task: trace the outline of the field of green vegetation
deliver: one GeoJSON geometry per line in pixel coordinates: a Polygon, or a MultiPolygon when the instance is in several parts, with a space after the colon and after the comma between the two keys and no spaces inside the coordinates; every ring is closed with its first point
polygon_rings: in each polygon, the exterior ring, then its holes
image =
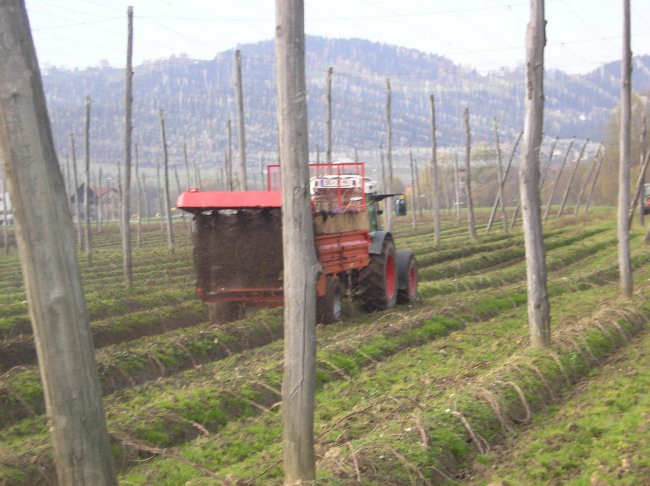
{"type": "MultiPolygon", "coordinates": [[[[632,299],[619,298],[616,229],[613,212],[602,211],[588,216],[555,218],[544,225],[554,345],[549,351],[528,348],[524,246],[520,228],[506,234],[497,226],[489,234],[479,225],[479,241],[469,242],[465,223],[446,218],[441,245],[434,246],[430,220],[412,227],[405,217],[395,222],[396,247],[415,250],[419,265],[421,302],[381,313],[365,314],[349,301],[344,322],[318,328],[317,387],[315,425],[318,484],[435,484],[453,482],[525,484],[642,484],[650,475],[650,368],[648,322],[650,315],[650,251],[643,243],[643,230],[635,225],[631,232],[632,262],[636,292],[632,299]]],[[[195,297],[191,242],[185,226],[177,226],[177,248],[173,255],[167,250],[158,225],[146,226],[141,247],[134,248],[134,290],[124,290],[119,230],[108,227],[95,237],[93,264],[89,269],[82,254],[80,260],[110,435],[121,485],[282,484],[280,394],[282,375],[282,308],[259,309],[240,321],[220,326],[210,324],[205,306],[195,297]]],[[[0,256],[0,484],[15,485],[53,484],[55,480],[48,429],[18,258],[14,247],[8,256],[0,256]]]]}

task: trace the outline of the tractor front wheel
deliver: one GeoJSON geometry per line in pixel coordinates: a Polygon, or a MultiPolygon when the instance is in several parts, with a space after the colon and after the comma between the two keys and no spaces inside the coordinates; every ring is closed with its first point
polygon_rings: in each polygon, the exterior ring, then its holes
{"type": "Polygon", "coordinates": [[[371,255],[369,265],[360,271],[359,275],[360,279],[359,286],[359,299],[363,308],[369,312],[394,308],[397,298],[397,279],[395,249],[392,239],[386,237],[381,253],[371,255]]]}

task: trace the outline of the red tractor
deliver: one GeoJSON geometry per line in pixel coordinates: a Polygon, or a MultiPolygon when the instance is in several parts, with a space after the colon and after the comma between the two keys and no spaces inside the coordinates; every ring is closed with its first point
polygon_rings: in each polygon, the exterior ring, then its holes
{"type": "MultiPolygon", "coordinates": [[[[317,316],[319,322],[326,323],[340,320],[344,295],[346,291],[359,302],[366,312],[393,308],[396,303],[414,303],[417,295],[417,263],[412,251],[396,251],[392,234],[378,228],[379,202],[391,195],[378,195],[375,190],[376,182],[365,177],[364,163],[352,163],[310,164],[310,186],[316,250],[323,270],[317,288],[317,316]]],[[[279,165],[268,166],[267,191],[213,192],[191,189],[179,195],[177,207],[194,214],[196,225],[194,256],[197,279],[196,292],[202,300],[212,303],[214,320],[225,322],[242,316],[246,305],[257,306],[280,305],[283,297],[283,266],[280,177],[279,165]]]]}

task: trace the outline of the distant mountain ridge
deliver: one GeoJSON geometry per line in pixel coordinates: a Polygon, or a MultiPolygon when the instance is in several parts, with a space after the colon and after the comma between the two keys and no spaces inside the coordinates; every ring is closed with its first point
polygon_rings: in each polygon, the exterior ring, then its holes
{"type": "MultiPolygon", "coordinates": [[[[493,143],[493,117],[498,119],[504,142],[513,139],[523,125],[525,68],[505,69],[484,75],[439,56],[414,50],[357,39],[331,39],[309,36],[307,40],[307,69],[310,148],[325,151],[325,96],[327,67],[333,66],[333,143],[335,152],[351,154],[354,148],[364,151],[376,151],[385,140],[386,79],[390,77],[392,89],[393,147],[427,148],[431,143],[429,94],[435,95],[439,146],[461,146],[465,140],[463,111],[470,108],[472,141],[493,143]]],[[[182,166],[182,145],[186,143],[189,156],[197,159],[202,168],[222,163],[227,144],[226,125],[228,118],[233,122],[233,145],[236,152],[236,105],[233,79],[234,51],[218,53],[214,60],[194,60],[181,56],[147,63],[134,68],[134,139],[138,144],[141,165],[151,167],[162,155],[158,110],[164,110],[172,164],[182,166]]],[[[57,150],[62,159],[70,154],[69,133],[74,132],[77,142],[77,155],[82,154],[84,105],[86,95],[91,96],[91,159],[102,164],[113,164],[121,159],[123,150],[124,69],[105,66],[83,70],[49,69],[43,76],[57,150]]],[[[584,75],[570,75],[553,69],[546,73],[545,134],[551,136],[599,139],[618,101],[620,64],[615,61],[584,75]]],[[[248,164],[255,167],[261,156],[271,163],[276,149],[274,44],[271,40],[242,46],[248,164]]],[[[640,56],[634,60],[633,89],[642,93],[650,90],[650,56],[640,56]]]]}

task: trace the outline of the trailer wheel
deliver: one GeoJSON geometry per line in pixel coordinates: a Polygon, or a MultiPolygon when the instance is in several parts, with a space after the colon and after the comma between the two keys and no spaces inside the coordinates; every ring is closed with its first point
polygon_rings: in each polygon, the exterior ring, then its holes
{"type": "Polygon", "coordinates": [[[369,312],[394,308],[397,298],[397,278],[394,243],[391,238],[386,238],[381,253],[370,255],[370,264],[360,272],[359,295],[359,299],[363,308],[369,312]]]}
{"type": "Polygon", "coordinates": [[[243,318],[245,315],[245,308],[243,304],[234,302],[208,302],[208,308],[210,323],[223,324],[243,318]]]}
{"type": "Polygon", "coordinates": [[[328,324],[340,321],[342,318],[343,294],[343,289],[341,284],[337,277],[328,276],[326,279],[326,293],[324,296],[317,299],[317,305],[316,309],[317,313],[317,323],[328,324]]]}
{"type": "Polygon", "coordinates": [[[396,251],[396,260],[398,281],[397,304],[411,304],[415,302],[417,298],[417,287],[418,281],[417,268],[417,264],[414,253],[408,250],[396,251]]]}

